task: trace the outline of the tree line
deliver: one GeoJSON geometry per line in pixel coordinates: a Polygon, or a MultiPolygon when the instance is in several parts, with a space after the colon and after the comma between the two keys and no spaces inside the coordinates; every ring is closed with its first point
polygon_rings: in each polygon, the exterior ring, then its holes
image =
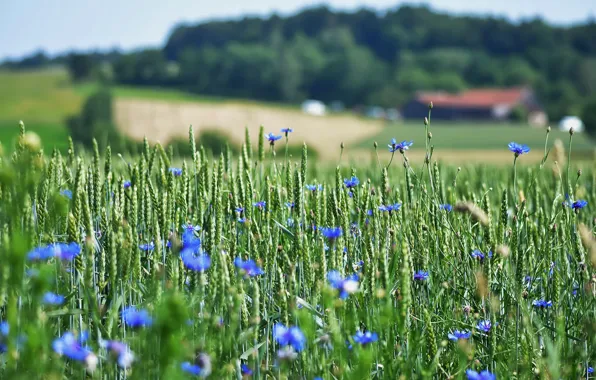
{"type": "MultiPolygon", "coordinates": [[[[203,22],[193,25],[182,24],[175,27],[163,47],[135,51],[64,55],[46,62],[58,61],[68,65],[75,79],[86,79],[92,76],[122,84],[171,87],[213,96],[237,97],[284,102],[299,102],[309,97],[327,102],[341,101],[348,106],[367,105],[399,107],[409,100],[415,91],[428,90],[460,91],[467,88],[531,85],[553,121],[567,114],[581,114],[586,105],[596,96],[596,24],[593,20],[567,27],[553,26],[540,19],[513,22],[503,18],[452,15],[434,11],[424,6],[402,6],[382,13],[365,9],[352,12],[335,11],[325,7],[310,8],[291,16],[249,17],[233,20],[203,22]]],[[[5,63],[14,67],[44,60],[36,55],[19,62],[5,63]]]]}

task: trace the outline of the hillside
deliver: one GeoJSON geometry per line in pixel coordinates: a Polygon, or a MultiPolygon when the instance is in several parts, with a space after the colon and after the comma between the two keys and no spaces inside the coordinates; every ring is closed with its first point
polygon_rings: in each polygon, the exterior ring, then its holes
{"type": "MultiPolygon", "coordinates": [[[[418,153],[424,142],[424,129],[421,122],[386,124],[347,113],[322,117],[304,115],[297,108],[278,104],[198,96],[177,90],[128,86],[114,86],[116,121],[123,133],[137,139],[147,136],[150,140],[164,143],[175,137],[186,138],[189,124],[199,135],[202,130],[213,129],[223,132],[237,143],[244,139],[244,128],[248,127],[255,143],[259,126],[264,125],[267,131],[277,132],[282,128],[293,128],[292,144],[300,144],[303,140],[324,159],[333,160],[338,159],[338,146],[343,141],[346,146],[345,156],[360,160],[374,158],[367,152],[376,140],[379,144],[381,157],[389,158],[386,147],[391,138],[415,140],[411,158],[420,161],[423,157],[418,153]]],[[[11,145],[17,133],[18,120],[24,119],[28,129],[37,132],[43,139],[47,152],[55,147],[65,151],[67,147],[67,136],[64,121],[67,116],[77,112],[85,97],[94,92],[98,86],[92,83],[72,85],[64,70],[53,70],[18,72],[0,71],[0,87],[5,91],[0,101],[0,140],[5,147],[11,145]]],[[[510,156],[505,147],[510,140],[516,140],[530,145],[534,151],[527,160],[538,160],[544,145],[544,131],[530,128],[521,125],[442,123],[433,122],[432,127],[437,152],[435,158],[460,162],[475,159],[493,162],[509,162],[510,156]]],[[[579,157],[590,157],[594,146],[585,136],[578,134],[574,137],[573,152],[579,157]]],[[[567,140],[567,133],[552,131],[551,142],[556,138],[567,140]]]]}

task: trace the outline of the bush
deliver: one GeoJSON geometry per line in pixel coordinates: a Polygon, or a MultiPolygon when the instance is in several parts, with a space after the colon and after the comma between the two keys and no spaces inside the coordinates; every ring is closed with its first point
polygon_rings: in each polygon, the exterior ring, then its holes
{"type": "MultiPolygon", "coordinates": [[[[218,156],[225,151],[227,144],[232,153],[239,152],[239,147],[231,142],[229,136],[220,131],[214,130],[203,130],[196,139],[196,144],[197,148],[202,145],[204,149],[210,152],[215,156],[218,156]]],[[[185,158],[191,156],[191,148],[188,139],[184,138],[173,138],[168,145],[168,149],[173,149],[174,153],[185,158]]]]}
{"type": "Polygon", "coordinates": [[[80,114],[69,118],[67,121],[67,126],[72,137],[73,141],[77,142],[86,147],[91,147],[94,137],[100,146],[111,145],[117,150],[123,149],[125,145],[122,137],[119,133],[113,121],[112,104],[112,95],[108,90],[102,89],[88,98],[85,103],[80,114]]]}
{"type": "Polygon", "coordinates": [[[586,133],[592,137],[592,138],[596,138],[596,96],[587,101],[582,110],[581,117],[584,124],[586,133]]]}
{"type": "Polygon", "coordinates": [[[528,119],[528,113],[526,109],[524,107],[520,106],[516,106],[512,111],[510,115],[510,120],[515,122],[526,123],[527,123],[528,119]]]}

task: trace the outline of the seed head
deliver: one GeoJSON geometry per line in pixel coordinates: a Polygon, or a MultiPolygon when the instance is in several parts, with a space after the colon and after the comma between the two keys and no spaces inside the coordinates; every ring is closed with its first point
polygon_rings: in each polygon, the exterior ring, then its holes
{"type": "Polygon", "coordinates": [[[458,212],[470,214],[472,218],[484,226],[487,226],[489,222],[488,217],[485,212],[473,203],[471,202],[459,202],[455,205],[454,209],[458,212]]]}
{"type": "Polygon", "coordinates": [[[431,109],[433,108],[433,102],[431,101],[428,106],[430,110],[431,109]]]}
{"type": "Polygon", "coordinates": [[[547,134],[551,132],[551,127],[550,124],[547,128],[547,134]]]}
{"type": "Polygon", "coordinates": [[[432,138],[432,133],[430,132],[428,132],[428,139],[431,140],[432,138]]]}
{"type": "Polygon", "coordinates": [[[31,152],[38,152],[41,148],[41,140],[39,136],[35,133],[29,131],[24,134],[22,142],[23,146],[31,152]]]}
{"type": "Polygon", "coordinates": [[[425,116],[424,121],[425,126],[428,126],[429,122],[427,116],[426,118],[425,116]]]}
{"type": "Polygon", "coordinates": [[[569,134],[572,136],[574,134],[574,130],[572,126],[569,130],[569,134]]]}
{"type": "Polygon", "coordinates": [[[375,140],[374,144],[374,148],[377,149],[378,148],[378,144],[375,140]]]}

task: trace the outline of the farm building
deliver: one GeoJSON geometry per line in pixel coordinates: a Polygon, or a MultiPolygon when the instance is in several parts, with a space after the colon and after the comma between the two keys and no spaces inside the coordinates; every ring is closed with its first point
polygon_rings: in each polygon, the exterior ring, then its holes
{"type": "Polygon", "coordinates": [[[405,119],[420,119],[428,115],[428,103],[433,102],[432,118],[436,120],[472,120],[501,121],[519,118],[519,112],[526,116],[530,122],[537,124],[547,123],[546,116],[536,97],[531,89],[525,87],[498,89],[474,89],[455,94],[440,92],[420,92],[408,103],[403,107],[402,114],[405,119]]]}

